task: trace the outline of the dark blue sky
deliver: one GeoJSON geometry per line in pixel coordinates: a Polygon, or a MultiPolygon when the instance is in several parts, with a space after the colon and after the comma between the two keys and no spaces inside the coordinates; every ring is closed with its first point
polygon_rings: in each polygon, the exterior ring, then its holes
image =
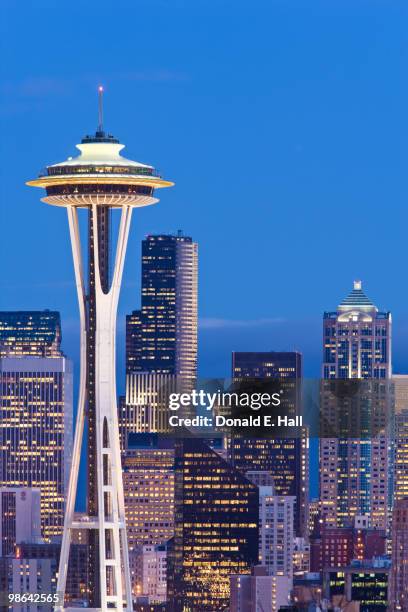
{"type": "Polygon", "coordinates": [[[357,278],[362,278],[367,294],[382,308],[391,310],[394,317],[394,360],[396,369],[408,371],[407,261],[408,191],[406,167],[408,163],[408,6],[405,0],[252,0],[184,0],[74,1],[63,4],[45,0],[1,1],[1,270],[0,309],[57,309],[62,312],[65,349],[70,356],[77,357],[77,309],[65,212],[39,203],[39,191],[24,186],[47,163],[56,163],[75,153],[74,144],[96,127],[96,86],[101,82],[106,86],[105,126],[127,145],[127,156],[154,165],[177,186],[163,193],[158,206],[135,212],[119,316],[120,359],[123,364],[124,314],[139,305],[140,240],[147,232],[169,232],[182,228],[200,243],[200,367],[204,376],[229,374],[231,350],[303,350],[306,375],[320,375],[322,311],[334,309],[357,278]]]}

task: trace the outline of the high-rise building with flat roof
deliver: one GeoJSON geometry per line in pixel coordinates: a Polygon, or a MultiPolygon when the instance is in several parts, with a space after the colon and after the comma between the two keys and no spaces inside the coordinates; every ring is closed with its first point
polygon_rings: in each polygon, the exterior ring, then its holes
{"type": "Polygon", "coordinates": [[[47,310],[42,311],[0,311],[0,357],[9,356],[25,356],[56,357],[61,356],[61,328],[60,313],[47,310]]]}
{"type": "Polygon", "coordinates": [[[251,566],[258,562],[259,512],[259,496],[258,487],[222,458],[201,439],[192,438],[176,440],[175,487],[175,533],[168,555],[169,578],[168,582],[169,610],[191,612],[209,612],[227,607],[229,602],[229,575],[237,573],[249,573],[251,566]]]}
{"type": "Polygon", "coordinates": [[[395,442],[394,481],[393,485],[394,492],[394,499],[401,499],[408,498],[408,375],[393,375],[392,379],[393,383],[395,415],[395,442]]]}
{"type": "Polygon", "coordinates": [[[72,454],[73,396],[72,365],[65,357],[8,357],[0,360],[0,487],[14,488],[19,487],[39,488],[41,493],[41,529],[43,537],[48,541],[62,535],[64,520],[65,500],[72,454]]]}
{"type": "Polygon", "coordinates": [[[392,604],[391,610],[396,611],[406,611],[408,608],[408,498],[403,499],[397,499],[394,504],[392,520],[392,562],[391,585],[391,595],[390,600],[392,604]]]}
{"type": "Polygon", "coordinates": [[[355,281],[351,293],[341,302],[336,311],[323,313],[323,358],[322,373],[324,380],[321,395],[321,415],[328,423],[338,423],[349,414],[350,427],[343,430],[334,428],[334,435],[322,434],[320,441],[320,507],[322,520],[327,525],[340,527],[353,525],[356,516],[365,515],[369,517],[371,527],[384,530],[389,530],[391,495],[392,452],[388,429],[388,419],[391,412],[391,398],[389,382],[391,375],[391,314],[379,310],[363,291],[361,281],[355,281]],[[346,381],[348,379],[359,379],[358,393],[350,394],[344,383],[331,383],[332,380],[346,381]],[[375,429],[380,417],[382,421],[381,426],[375,429]],[[346,391],[342,395],[342,384],[346,391]]]}
{"type": "MultiPolygon", "coordinates": [[[[230,452],[233,465],[243,473],[253,470],[269,472],[273,477],[276,494],[280,496],[287,495],[296,497],[295,512],[295,531],[297,535],[306,535],[308,528],[308,432],[304,430],[303,435],[298,438],[288,438],[256,439],[248,437],[242,438],[232,438],[230,444],[230,452]]],[[[279,379],[289,393],[282,393],[282,401],[285,411],[295,414],[301,402],[302,355],[297,352],[271,352],[232,352],[232,376],[234,380],[257,379],[279,379]]]]}
{"type": "Polygon", "coordinates": [[[154,434],[144,433],[140,434],[130,434],[128,445],[123,457],[123,475],[126,521],[128,541],[130,551],[141,545],[154,545],[165,544],[174,534],[174,445],[154,434]]]}
{"type": "Polygon", "coordinates": [[[273,487],[259,487],[260,510],[259,519],[259,562],[266,567],[270,575],[283,575],[293,578],[294,527],[294,516],[295,496],[274,496],[273,487]]]}
{"type": "Polygon", "coordinates": [[[197,292],[198,246],[191,238],[179,232],[175,235],[148,235],[142,242],[142,285],[141,308],[126,317],[126,372],[154,372],[160,374],[169,374],[194,381],[197,374],[197,292]]]}

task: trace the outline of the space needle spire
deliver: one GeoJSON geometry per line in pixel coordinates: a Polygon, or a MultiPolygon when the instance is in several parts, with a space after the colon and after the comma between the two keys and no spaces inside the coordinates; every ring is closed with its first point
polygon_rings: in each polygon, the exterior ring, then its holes
{"type": "MultiPolygon", "coordinates": [[[[98,87],[98,129],[95,135],[85,136],[77,147],[81,153],[76,157],[47,167],[46,173],[26,184],[45,189],[46,194],[42,201],[51,205],[65,208],[67,212],[80,314],[80,380],[77,416],[71,470],[67,498],[58,578],[57,591],[65,595],[70,547],[74,530],[89,530],[91,557],[90,569],[92,573],[89,588],[89,610],[107,612],[113,609],[119,612],[132,612],[132,602],[119,437],[115,370],[116,352],[116,316],[125,256],[133,209],[156,204],[155,190],[174,185],[157,175],[153,167],[124,158],[120,153],[125,146],[103,129],[103,86],[98,87]],[[74,515],[81,451],[84,444],[84,428],[86,420],[88,435],[88,473],[87,514],[79,521],[74,515]],[[88,218],[88,250],[89,255],[87,289],[80,235],[81,210],[88,218]],[[119,215],[120,219],[113,267],[109,270],[111,243],[109,220],[111,212],[119,215]]],[[[66,611],[64,598],[54,609],[66,611]]]]}
{"type": "Polygon", "coordinates": [[[101,84],[98,88],[98,129],[97,131],[101,133],[103,132],[103,99],[104,89],[102,85],[101,84]]]}

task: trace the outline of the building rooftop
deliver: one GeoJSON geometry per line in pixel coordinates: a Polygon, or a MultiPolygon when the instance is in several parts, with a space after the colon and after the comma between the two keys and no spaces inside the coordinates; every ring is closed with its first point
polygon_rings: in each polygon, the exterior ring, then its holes
{"type": "Polygon", "coordinates": [[[366,296],[362,289],[362,282],[359,280],[355,280],[353,284],[353,289],[345,299],[341,302],[339,306],[339,310],[348,310],[354,308],[372,309],[376,309],[376,307],[372,301],[366,296]]]}

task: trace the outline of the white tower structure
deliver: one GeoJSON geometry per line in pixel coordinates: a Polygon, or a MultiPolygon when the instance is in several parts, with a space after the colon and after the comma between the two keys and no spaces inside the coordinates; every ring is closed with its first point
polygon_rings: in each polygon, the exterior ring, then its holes
{"type": "MultiPolygon", "coordinates": [[[[97,593],[92,594],[91,601],[98,602],[87,610],[113,610],[130,612],[132,608],[131,587],[126,527],[116,397],[115,356],[116,316],[126,249],[133,208],[146,206],[158,202],[153,190],[174,185],[156,174],[153,167],[129,160],[119,155],[124,146],[102,130],[102,99],[103,89],[99,87],[99,127],[94,137],[86,136],[78,146],[81,155],[46,168],[46,172],[37,179],[26,184],[46,189],[46,196],[41,201],[51,205],[65,207],[67,211],[79,305],[81,336],[81,361],[79,399],[70,479],[68,492],[57,589],[60,594],[65,594],[70,546],[73,530],[86,528],[97,534],[97,567],[93,567],[97,593]],[[95,511],[80,521],[74,519],[74,511],[87,402],[89,367],[89,336],[91,327],[94,331],[94,396],[92,400],[94,407],[93,423],[95,446],[92,462],[95,476],[95,511]],[[109,284],[102,268],[101,249],[105,249],[103,233],[100,229],[100,219],[110,210],[120,212],[120,218],[115,259],[109,284]],[[91,316],[87,308],[79,225],[78,209],[87,209],[89,217],[88,251],[93,259],[94,305],[91,316]],[[95,321],[88,320],[94,316],[95,321]]],[[[62,601],[56,610],[61,610],[65,607],[62,601]]]]}

